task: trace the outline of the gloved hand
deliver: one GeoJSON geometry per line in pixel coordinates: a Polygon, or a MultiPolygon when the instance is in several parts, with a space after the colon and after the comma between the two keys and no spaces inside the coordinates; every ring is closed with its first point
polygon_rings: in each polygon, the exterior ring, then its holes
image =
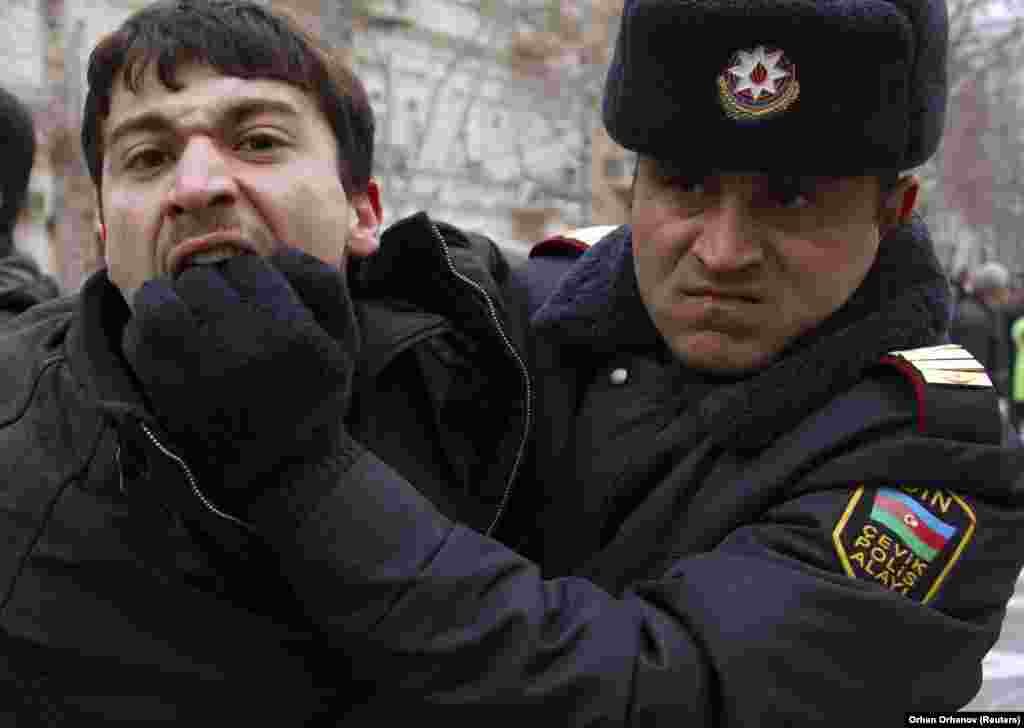
{"type": "Polygon", "coordinates": [[[265,477],[294,462],[314,461],[328,454],[339,434],[348,405],[353,367],[359,343],[357,326],[344,274],[301,252],[292,250],[268,258],[245,254],[217,264],[188,267],[175,281],[160,279],[146,282],[135,295],[133,314],[124,332],[123,350],[148,399],[156,417],[172,439],[172,444],[209,491],[227,493],[264,487],[275,479],[265,477]]]}

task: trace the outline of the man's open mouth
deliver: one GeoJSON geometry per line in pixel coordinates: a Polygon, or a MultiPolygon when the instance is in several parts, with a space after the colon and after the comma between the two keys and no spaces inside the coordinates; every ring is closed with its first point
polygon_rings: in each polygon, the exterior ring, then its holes
{"type": "Polygon", "coordinates": [[[182,273],[187,267],[197,265],[212,265],[243,254],[255,252],[246,242],[240,239],[236,233],[228,233],[218,231],[181,243],[172,250],[169,262],[169,268],[172,276],[176,277],[182,273]]]}
{"type": "Polygon", "coordinates": [[[217,263],[245,253],[245,252],[234,246],[227,244],[221,244],[205,250],[197,252],[184,260],[181,267],[183,270],[191,265],[208,265],[217,263]]]}

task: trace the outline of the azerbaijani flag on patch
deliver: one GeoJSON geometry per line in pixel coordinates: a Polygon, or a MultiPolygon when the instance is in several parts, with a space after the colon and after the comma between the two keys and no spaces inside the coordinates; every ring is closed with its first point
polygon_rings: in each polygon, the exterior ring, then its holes
{"type": "Polygon", "coordinates": [[[957,531],[956,527],[941,520],[926,509],[919,501],[904,493],[892,489],[884,488],[877,491],[870,516],[871,519],[885,525],[904,541],[920,558],[930,561],[957,531]]]}

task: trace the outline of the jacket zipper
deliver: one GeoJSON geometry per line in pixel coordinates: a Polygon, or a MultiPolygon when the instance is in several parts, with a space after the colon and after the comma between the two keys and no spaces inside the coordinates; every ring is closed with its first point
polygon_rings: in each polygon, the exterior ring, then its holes
{"type": "Polygon", "coordinates": [[[532,421],[532,390],[530,376],[525,363],[511,342],[497,314],[496,308],[490,296],[481,286],[458,271],[453,262],[447,242],[432,220],[430,227],[441,246],[450,272],[459,280],[468,285],[479,293],[485,301],[489,315],[506,348],[518,366],[523,378],[525,393],[525,409],[524,426],[513,464],[495,516],[485,532],[486,536],[492,536],[495,529],[506,509],[512,488],[522,462],[532,421]]]}
{"type": "Polygon", "coordinates": [[[199,487],[198,482],[185,461],[162,444],[156,436],[145,423],[140,421],[140,427],[154,446],[164,455],[176,463],[188,481],[192,491],[208,510],[219,517],[242,527],[248,531],[254,530],[249,524],[217,508],[205,495],[199,487]]]}

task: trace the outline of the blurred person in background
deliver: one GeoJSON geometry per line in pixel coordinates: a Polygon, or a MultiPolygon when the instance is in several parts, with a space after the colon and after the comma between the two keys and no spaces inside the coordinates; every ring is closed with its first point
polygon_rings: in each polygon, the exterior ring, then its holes
{"type": "Polygon", "coordinates": [[[1018,276],[1018,285],[1012,288],[1009,303],[1003,308],[1003,314],[1006,324],[1009,355],[1010,387],[1010,404],[1013,422],[1019,433],[1024,423],[1024,341],[1020,340],[1024,332],[1024,328],[1021,324],[1024,319],[1024,286],[1019,285],[1020,281],[1018,276]]]}
{"type": "Polygon", "coordinates": [[[968,268],[962,268],[953,275],[951,279],[951,284],[953,288],[953,303],[957,302],[966,295],[970,288],[970,274],[968,268]]]}
{"type": "Polygon", "coordinates": [[[16,249],[14,235],[16,225],[26,209],[30,178],[36,150],[35,132],[30,112],[22,102],[7,90],[0,88],[0,322],[9,320],[36,304],[57,297],[60,292],[55,281],[43,273],[32,258],[16,249]]]}
{"type": "Polygon", "coordinates": [[[948,306],[949,308],[949,316],[951,320],[956,317],[956,310],[960,300],[967,295],[970,288],[969,269],[965,268],[961,268],[950,277],[951,294],[948,306]]]}
{"type": "Polygon", "coordinates": [[[1014,425],[1019,433],[1024,433],[1024,314],[1015,318],[1011,326],[1011,342],[1015,351],[1013,375],[1013,389],[1011,395],[1011,409],[1014,425]]]}
{"type": "Polygon", "coordinates": [[[1010,300],[1010,275],[1008,269],[998,262],[990,261],[975,268],[971,273],[971,290],[958,302],[950,333],[951,341],[964,347],[980,362],[985,366],[1001,396],[1009,396],[1009,361],[1007,331],[1003,309],[1010,300]]]}

